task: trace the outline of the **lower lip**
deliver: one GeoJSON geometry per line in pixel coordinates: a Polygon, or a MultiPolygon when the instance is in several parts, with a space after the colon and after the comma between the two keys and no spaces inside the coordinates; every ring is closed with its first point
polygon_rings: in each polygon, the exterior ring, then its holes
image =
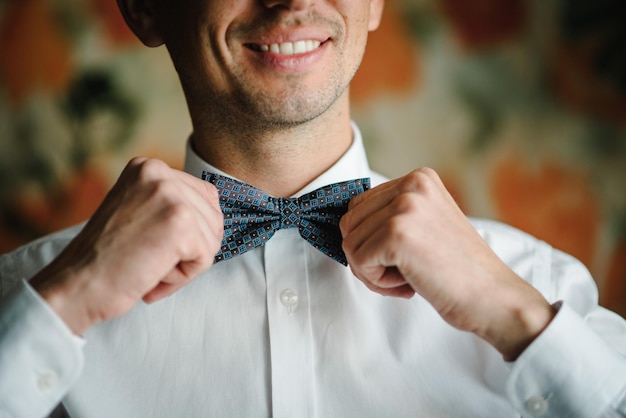
{"type": "Polygon", "coordinates": [[[278,71],[285,72],[295,72],[309,70],[316,62],[320,60],[329,42],[324,42],[319,47],[312,51],[304,53],[291,55],[287,55],[269,52],[256,51],[246,48],[249,54],[252,54],[254,58],[265,66],[270,67],[278,71]]]}

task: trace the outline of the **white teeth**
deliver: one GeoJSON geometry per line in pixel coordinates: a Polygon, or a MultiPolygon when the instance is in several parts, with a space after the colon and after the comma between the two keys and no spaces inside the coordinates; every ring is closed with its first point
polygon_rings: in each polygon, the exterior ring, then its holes
{"type": "Polygon", "coordinates": [[[268,45],[259,45],[260,51],[265,52],[270,52],[278,54],[289,55],[299,54],[306,53],[312,51],[316,49],[320,46],[321,42],[313,40],[301,40],[303,41],[290,42],[286,42],[278,44],[277,43],[268,45]]]}
{"type": "Polygon", "coordinates": [[[293,55],[294,51],[294,44],[290,42],[286,42],[288,43],[282,43],[280,44],[280,48],[281,54],[289,55],[293,55]]]}
{"type": "Polygon", "coordinates": [[[306,51],[306,41],[298,41],[293,43],[293,52],[294,54],[305,53],[306,51]]]}

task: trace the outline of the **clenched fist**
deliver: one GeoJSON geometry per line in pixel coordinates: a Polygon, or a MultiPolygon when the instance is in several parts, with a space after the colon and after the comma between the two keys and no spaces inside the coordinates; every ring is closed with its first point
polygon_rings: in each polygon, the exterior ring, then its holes
{"type": "Polygon", "coordinates": [[[141,299],[147,302],[155,301],[173,293],[211,265],[220,245],[223,233],[223,216],[219,206],[217,192],[213,185],[180,171],[172,169],[159,160],[136,158],[129,163],[101,205],[83,229],[59,256],[32,279],[31,284],[76,334],[80,334],[96,323],[123,314],[141,299]]]}
{"type": "Polygon", "coordinates": [[[495,346],[507,360],[516,358],[548,324],[554,315],[553,309],[537,290],[524,281],[499,259],[466,218],[435,172],[427,167],[414,171],[406,176],[381,185],[353,199],[340,225],[344,239],[343,247],[353,273],[370,289],[384,295],[410,297],[416,292],[428,300],[444,319],[457,328],[475,333],[495,346]]]}

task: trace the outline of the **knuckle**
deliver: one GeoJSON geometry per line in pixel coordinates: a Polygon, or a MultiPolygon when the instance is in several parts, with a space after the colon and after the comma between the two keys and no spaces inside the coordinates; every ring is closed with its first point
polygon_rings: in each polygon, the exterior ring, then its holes
{"type": "Polygon", "coordinates": [[[194,216],[191,209],[187,206],[180,202],[173,202],[171,201],[166,203],[162,214],[162,218],[169,228],[176,230],[190,229],[190,223],[194,216]]]}
{"type": "Polygon", "coordinates": [[[399,213],[409,213],[416,212],[419,208],[419,197],[414,193],[402,193],[396,197],[394,202],[399,213]]]}
{"type": "Polygon", "coordinates": [[[388,264],[393,265],[397,265],[399,262],[401,254],[401,250],[400,250],[399,246],[390,246],[386,249],[385,256],[385,260],[388,264]]]}
{"type": "Polygon", "coordinates": [[[211,183],[207,181],[201,181],[201,182],[197,184],[201,184],[204,191],[209,198],[213,197],[218,198],[219,193],[217,187],[211,183]]]}
{"type": "Polygon", "coordinates": [[[435,179],[439,177],[436,171],[433,169],[429,167],[422,167],[415,170],[416,171],[427,177],[431,179],[435,179]]]}
{"type": "Polygon", "coordinates": [[[146,158],[142,157],[135,157],[128,161],[120,176],[120,181],[134,181],[138,177],[138,173],[140,172],[142,164],[145,162],[146,158]]]}
{"type": "Polygon", "coordinates": [[[178,190],[176,186],[170,181],[156,180],[141,186],[148,191],[148,199],[152,202],[166,207],[176,205],[178,201],[177,197],[178,190]]]}
{"type": "Polygon", "coordinates": [[[169,167],[164,162],[157,159],[152,159],[144,158],[137,166],[137,175],[139,180],[144,181],[151,181],[159,178],[163,178],[169,169],[169,167]]]}
{"type": "MultiPolygon", "coordinates": [[[[352,236],[348,236],[343,239],[342,244],[342,248],[345,254],[353,256],[354,258],[354,250],[356,249],[356,245],[355,241],[350,237],[352,236]]],[[[355,261],[356,263],[360,260],[356,259],[355,261]]]]}
{"type": "Polygon", "coordinates": [[[437,173],[432,168],[422,167],[414,170],[406,176],[401,186],[403,191],[416,191],[424,193],[429,193],[435,187],[438,177],[437,173]]]}
{"type": "Polygon", "coordinates": [[[130,167],[138,167],[142,165],[145,160],[146,162],[147,158],[145,157],[134,157],[128,162],[127,166],[130,167]]]}
{"type": "Polygon", "coordinates": [[[359,204],[364,198],[364,196],[367,192],[360,194],[351,199],[348,205],[348,208],[352,208],[359,204]]]}
{"type": "Polygon", "coordinates": [[[344,233],[348,231],[351,224],[352,214],[349,210],[340,219],[339,224],[340,230],[344,233]]]}
{"type": "MultiPolygon", "coordinates": [[[[391,242],[386,247],[392,252],[399,248],[403,248],[404,244],[411,238],[411,232],[409,228],[407,228],[407,221],[404,217],[400,216],[396,216],[391,218],[387,221],[386,228],[388,232],[388,240],[391,242]]],[[[396,260],[395,256],[393,259],[396,260]]]]}
{"type": "Polygon", "coordinates": [[[223,222],[218,223],[220,224],[216,224],[215,230],[215,234],[214,238],[210,240],[209,244],[211,249],[215,249],[215,253],[220,249],[222,240],[223,240],[224,235],[224,231],[223,222]]]}

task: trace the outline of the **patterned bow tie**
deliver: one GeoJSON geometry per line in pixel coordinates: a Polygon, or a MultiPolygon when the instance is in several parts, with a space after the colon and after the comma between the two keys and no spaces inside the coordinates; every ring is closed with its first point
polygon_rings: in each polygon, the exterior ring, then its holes
{"type": "Polygon", "coordinates": [[[226,260],[265,244],[278,229],[298,228],[301,236],[318,250],[346,266],[347,261],[341,245],[342,237],[339,228],[340,218],[346,213],[349,201],[354,197],[369,189],[370,179],[366,178],[332,184],[316,190],[299,198],[275,198],[248,184],[220,175],[204,171],[201,178],[213,184],[218,188],[220,205],[224,214],[224,235],[221,248],[215,257],[214,263],[226,260]]]}

